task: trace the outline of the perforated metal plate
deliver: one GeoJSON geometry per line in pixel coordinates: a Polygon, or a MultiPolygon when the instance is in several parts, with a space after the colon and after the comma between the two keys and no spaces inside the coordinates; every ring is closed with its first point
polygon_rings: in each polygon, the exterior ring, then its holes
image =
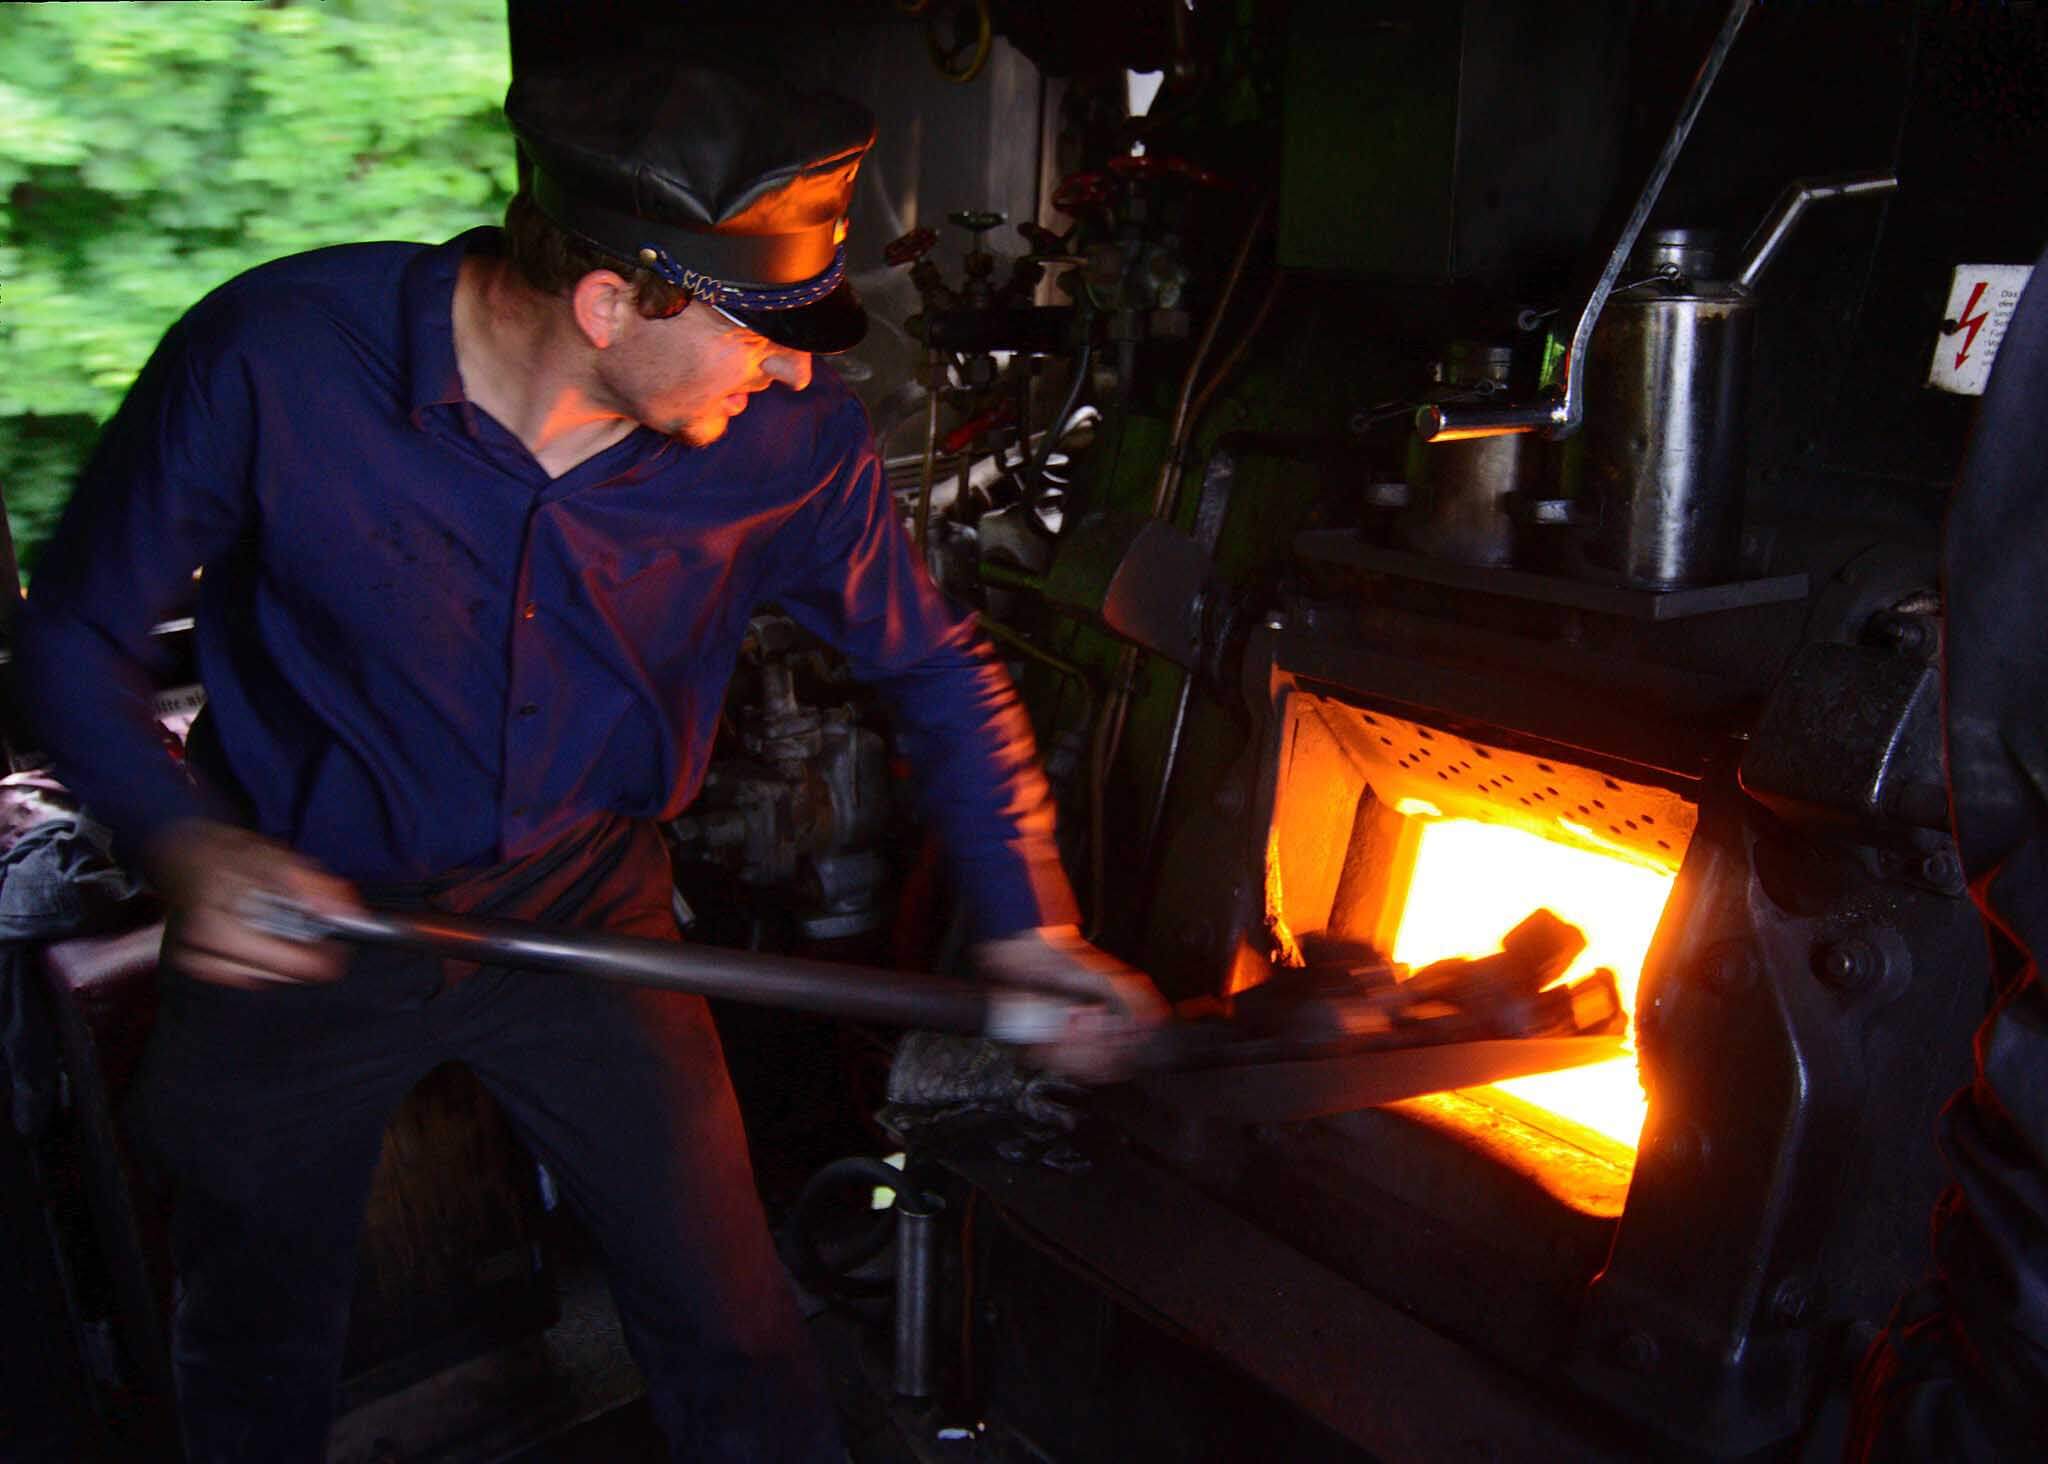
{"type": "Polygon", "coordinates": [[[1668,789],[1629,781],[1571,763],[1469,739],[1391,715],[1321,699],[1303,699],[1297,715],[1318,719],[1382,800],[1406,812],[1509,824],[1544,837],[1611,854],[1621,854],[1667,870],[1676,868],[1698,822],[1696,805],[1668,789]]]}

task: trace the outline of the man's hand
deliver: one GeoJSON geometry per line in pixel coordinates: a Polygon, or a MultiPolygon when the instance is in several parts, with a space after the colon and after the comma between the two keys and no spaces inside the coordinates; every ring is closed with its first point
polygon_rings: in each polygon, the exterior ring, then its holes
{"type": "Polygon", "coordinates": [[[1137,1063],[1147,1042],[1168,1017],[1168,1007],[1148,978],[1085,941],[1072,925],[1037,928],[975,947],[978,966],[990,980],[1007,985],[1070,994],[1078,998],[1066,1032],[1057,1042],[1029,1050],[1027,1057],[1035,1063],[1082,1082],[1110,1082],[1126,1076],[1137,1063]]]}
{"type": "Polygon", "coordinates": [[[282,846],[239,828],[203,820],[185,820],[171,826],[152,843],[145,860],[150,881],[173,907],[166,938],[165,957],[196,979],[243,989],[331,981],[341,977],[347,952],[335,942],[303,943],[263,933],[245,922],[246,902],[254,892],[268,892],[320,912],[345,913],[361,910],[352,886],[282,846]]]}

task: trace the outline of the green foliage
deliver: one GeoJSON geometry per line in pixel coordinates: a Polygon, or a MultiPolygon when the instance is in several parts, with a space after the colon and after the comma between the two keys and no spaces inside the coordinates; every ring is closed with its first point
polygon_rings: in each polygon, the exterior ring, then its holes
{"type": "Polygon", "coordinates": [[[513,179],[513,150],[499,111],[509,77],[504,0],[330,0],[324,4],[79,3],[0,6],[0,484],[24,564],[53,524],[90,444],[168,325],[207,291],[255,263],[322,245],[376,239],[440,240],[500,214],[513,179]]]}

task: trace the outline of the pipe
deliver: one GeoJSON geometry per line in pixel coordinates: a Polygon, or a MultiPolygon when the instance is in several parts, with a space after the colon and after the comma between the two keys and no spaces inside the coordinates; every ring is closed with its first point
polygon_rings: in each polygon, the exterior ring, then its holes
{"type": "Polygon", "coordinates": [[[1025,570],[992,560],[980,560],[976,566],[977,578],[985,585],[1042,595],[1045,590],[1045,583],[1042,577],[1025,570]]]}
{"type": "Polygon", "coordinates": [[[982,612],[975,617],[979,627],[1000,643],[1046,666],[1057,673],[1078,683],[1084,702],[1084,721],[1092,721],[1094,702],[1091,678],[1082,668],[1039,647],[1023,635],[982,612]]]}
{"type": "Polygon", "coordinates": [[[1187,669],[1183,674],[1153,799],[1148,814],[1139,853],[1139,867],[1149,875],[1165,816],[1169,794],[1181,751],[1197,673],[1187,669]]]}
{"type": "Polygon", "coordinates": [[[1073,378],[1063,402],[1052,420],[1048,423],[1038,448],[1031,456],[1025,480],[1025,490],[1034,504],[1042,495],[1042,476],[1059,437],[1074,412],[1087,375],[1092,354],[1092,343],[1085,336],[1075,361],[1073,378]]]}
{"type": "Polygon", "coordinates": [[[1815,202],[1889,192],[1899,186],[1895,173],[1866,173],[1828,179],[1798,180],[1787,187],[1772,212],[1744,245],[1743,262],[1733,282],[1745,289],[1753,288],[1806,209],[1815,202]]]}
{"type": "MultiPolygon", "coordinates": [[[[1106,710],[1097,725],[1090,752],[1091,828],[1105,831],[1104,792],[1130,703],[1139,655],[1138,647],[1126,644],[1118,655],[1106,710]]],[[[1101,837],[1097,837],[1091,850],[1091,879],[1097,882],[1098,891],[1106,886],[1106,854],[1101,837]]],[[[1085,936],[1092,942],[1099,939],[1107,916],[1106,902],[1099,898],[1090,910],[1085,936]]]]}
{"type": "Polygon", "coordinates": [[[1555,404],[1487,409],[1478,407],[1469,409],[1453,404],[1435,404],[1418,409],[1415,419],[1417,433],[1425,443],[1438,444],[1480,438],[1528,433],[1561,425],[1561,407],[1555,404]]]}
{"type": "Polygon", "coordinates": [[[1185,448],[1185,436],[1190,422],[1191,404],[1200,370],[1218,333],[1255,242],[1272,208],[1273,198],[1269,193],[1257,210],[1238,247],[1215,308],[1185,372],[1169,440],[1169,450],[1163,463],[1151,510],[1153,517],[1163,517],[1163,508],[1171,493],[1176,470],[1185,448]]]}
{"type": "MultiPolygon", "coordinates": [[[[1055,656],[1030,642],[1025,637],[983,614],[977,618],[981,628],[998,641],[1046,665],[1051,669],[1075,682],[1084,701],[1083,724],[1093,730],[1096,716],[1096,703],[1091,677],[1079,667],[1055,656]]],[[[1091,755],[1088,770],[1089,843],[1091,859],[1090,882],[1090,911],[1100,908],[1105,888],[1105,864],[1101,855],[1104,821],[1100,768],[1091,755]]]]}
{"type": "Polygon", "coordinates": [[[927,542],[936,464],[939,419],[946,358],[941,352],[934,350],[929,353],[928,366],[929,370],[927,428],[914,526],[914,541],[921,561],[928,563],[927,542]]]}
{"type": "MultiPolygon", "coordinates": [[[[1217,392],[1228,378],[1264,325],[1278,299],[1286,280],[1285,272],[1276,273],[1252,318],[1210,378],[1197,393],[1190,414],[1190,422],[1199,422],[1217,392]]],[[[1170,496],[1164,517],[1171,519],[1173,515],[1173,500],[1170,496]]]]}
{"type": "Polygon", "coordinates": [[[920,1399],[930,1397],[935,1390],[934,1322],[941,1281],[939,1270],[940,1218],[945,1208],[943,1198],[901,1181],[896,1188],[896,1257],[892,1384],[897,1396],[920,1399]]]}
{"type": "Polygon", "coordinates": [[[846,1019],[981,1035],[1027,1045],[1055,1040],[1065,1031],[1074,998],[1020,989],[967,984],[934,976],[717,948],[604,932],[542,926],[517,921],[441,913],[403,914],[369,908],[343,913],[314,911],[264,890],[247,896],[241,914],[246,923],[272,936],[308,942],[333,938],[360,945],[410,950],[453,960],[580,975],[846,1019]]]}
{"type": "MultiPolygon", "coordinates": [[[[1150,885],[1171,786],[1180,756],[1197,673],[1190,669],[1183,673],[1162,764],[1139,852],[1139,865],[1150,885]]],[[[1232,438],[1227,437],[1212,450],[1205,468],[1196,517],[1196,538],[1212,556],[1229,507],[1236,476],[1236,454],[1231,449],[1232,438]]],[[[1212,390],[1231,363],[1226,362],[1210,385],[1212,390]]],[[[1277,280],[1265,303],[1269,306],[1278,287],[1277,280]]]]}
{"type": "MultiPolygon", "coordinates": [[[[1177,490],[1200,369],[1220,329],[1253,246],[1271,210],[1274,198],[1270,193],[1262,201],[1240,243],[1216,305],[1184,376],[1174,421],[1151,507],[1152,518],[1166,518],[1177,490]]],[[[1091,785],[1098,787],[1105,783],[1122,738],[1139,659],[1137,647],[1125,646],[1118,658],[1112,681],[1109,706],[1091,747],[1091,785]]],[[[1088,939],[1099,936],[1106,913],[1099,902],[1089,913],[1088,939]]],[[[1261,323],[1280,285],[1277,278],[1258,317],[1261,323]]],[[[1211,381],[1219,382],[1235,360],[1234,354],[1211,381]]],[[[1093,856],[1099,862],[1103,856],[1098,843],[1093,856]]]]}
{"type": "Polygon", "coordinates": [[[1542,428],[1559,440],[1577,432],[1584,417],[1584,360],[1598,320],[1721,70],[1752,4],[1752,0],[1734,0],[1683,102],[1675,122],[1594,287],[1581,309],[1564,361],[1564,393],[1556,403],[1469,410],[1443,406],[1424,408],[1416,417],[1416,434],[1426,443],[1440,443],[1477,437],[1518,434],[1542,428]]]}

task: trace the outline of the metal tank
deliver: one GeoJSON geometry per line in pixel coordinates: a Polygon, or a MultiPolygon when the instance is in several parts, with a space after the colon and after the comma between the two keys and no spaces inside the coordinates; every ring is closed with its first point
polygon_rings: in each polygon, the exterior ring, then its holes
{"type": "Polygon", "coordinates": [[[1588,350],[1582,488],[1593,518],[1585,545],[1588,562],[1633,587],[1660,589],[1723,582],[1735,576],[1740,555],[1748,369],[1754,334],[1755,298],[1741,284],[1721,278],[1713,238],[1687,229],[1654,233],[1637,261],[1647,279],[1610,296],[1588,350]]]}
{"type": "MultiPolygon", "coordinates": [[[[1418,437],[1411,441],[1407,467],[1411,503],[1396,522],[1396,537],[1404,547],[1442,559],[1473,565],[1507,568],[1514,560],[1516,524],[1509,512],[1510,495],[1526,485],[1542,444],[1529,435],[1478,438],[1426,449],[1418,437]]],[[[1461,400],[1506,393],[1513,354],[1507,346],[1459,341],[1451,346],[1442,363],[1441,380],[1450,399],[1461,400]]]]}

